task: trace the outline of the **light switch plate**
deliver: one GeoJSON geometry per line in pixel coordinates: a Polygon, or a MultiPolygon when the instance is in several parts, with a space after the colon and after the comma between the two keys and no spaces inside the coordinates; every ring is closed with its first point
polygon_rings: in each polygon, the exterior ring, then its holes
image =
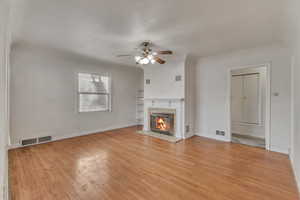
{"type": "Polygon", "coordinates": [[[178,75],[175,77],[175,81],[181,81],[182,80],[182,76],[180,75],[178,75]]]}

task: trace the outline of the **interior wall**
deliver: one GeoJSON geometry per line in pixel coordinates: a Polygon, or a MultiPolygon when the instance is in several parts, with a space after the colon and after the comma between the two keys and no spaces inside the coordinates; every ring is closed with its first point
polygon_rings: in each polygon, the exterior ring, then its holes
{"type": "Polygon", "coordinates": [[[8,165],[7,148],[9,135],[8,124],[8,63],[7,59],[8,49],[8,32],[7,27],[8,29],[9,6],[9,2],[5,0],[0,2],[0,199],[7,199],[8,187],[8,165]]]}
{"type": "Polygon", "coordinates": [[[82,134],[98,132],[104,130],[136,125],[136,93],[140,86],[140,77],[143,71],[139,68],[124,66],[103,62],[61,50],[41,47],[43,46],[23,44],[12,45],[11,56],[11,103],[10,107],[11,111],[11,136],[12,144],[18,144],[21,139],[51,135],[55,138],[59,138],[75,136],[82,134]],[[108,73],[112,79],[112,112],[100,112],[78,113],[77,90],[77,74],[80,72],[95,73],[108,73]]]}
{"type": "Polygon", "coordinates": [[[292,119],[293,119],[292,123],[291,146],[291,150],[290,155],[295,175],[298,184],[299,192],[300,190],[300,75],[300,17],[300,11],[299,13],[300,5],[300,1],[296,0],[289,0],[289,6],[288,10],[289,18],[286,38],[290,45],[292,49],[292,56],[293,54],[292,63],[292,86],[293,90],[292,97],[293,95],[292,104],[292,119]]]}
{"type": "MultiPolygon", "coordinates": [[[[233,69],[232,74],[235,75],[244,74],[259,73],[259,79],[260,95],[262,96],[259,96],[260,100],[260,104],[259,105],[261,109],[261,124],[256,125],[239,123],[234,123],[232,120],[231,131],[232,133],[236,133],[242,135],[246,135],[261,138],[265,138],[265,127],[266,107],[266,88],[267,74],[266,67],[259,67],[257,68],[250,68],[234,70],[233,69]]],[[[240,109],[238,108],[231,107],[232,111],[234,109],[240,109]]]]}
{"type": "Polygon", "coordinates": [[[145,99],[170,99],[175,98],[173,99],[179,98],[183,99],[185,95],[185,88],[184,84],[185,82],[184,65],[185,61],[185,57],[181,56],[177,56],[177,60],[170,60],[165,64],[161,65],[157,64],[153,65],[147,65],[143,67],[144,71],[144,91],[145,99]],[[181,76],[181,81],[175,81],[175,76],[181,76]],[[150,79],[150,84],[146,84],[146,79],[150,79]]]}
{"type": "Polygon", "coordinates": [[[195,98],[195,90],[196,92],[195,84],[196,78],[195,74],[196,64],[196,58],[192,56],[187,56],[185,62],[185,126],[188,126],[188,128],[185,128],[185,138],[192,137],[195,133],[195,109],[196,105],[195,98]]]}
{"type": "Polygon", "coordinates": [[[289,50],[279,45],[271,45],[271,46],[242,50],[221,55],[206,57],[199,59],[196,68],[196,102],[197,106],[196,115],[196,130],[199,135],[222,140],[229,141],[229,129],[230,125],[229,120],[228,92],[229,88],[228,85],[229,69],[236,67],[240,67],[250,65],[269,63],[271,64],[271,93],[277,93],[280,95],[276,96],[272,95],[271,100],[271,130],[270,147],[272,151],[276,151],[288,153],[289,146],[290,124],[290,100],[291,90],[290,81],[291,75],[289,50]],[[225,136],[216,136],[216,130],[223,130],[226,132],[225,136]]]}

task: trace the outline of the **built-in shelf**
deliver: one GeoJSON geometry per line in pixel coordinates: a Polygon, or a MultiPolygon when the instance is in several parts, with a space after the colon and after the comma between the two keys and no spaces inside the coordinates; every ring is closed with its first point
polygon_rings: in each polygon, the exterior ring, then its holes
{"type": "Polygon", "coordinates": [[[136,102],[136,118],[137,124],[141,124],[142,125],[144,121],[143,115],[144,116],[142,113],[144,113],[144,90],[139,90],[137,91],[136,102]]]}

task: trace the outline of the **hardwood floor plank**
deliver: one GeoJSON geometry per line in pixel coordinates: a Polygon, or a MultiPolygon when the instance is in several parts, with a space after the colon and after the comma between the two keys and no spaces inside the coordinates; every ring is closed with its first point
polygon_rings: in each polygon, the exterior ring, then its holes
{"type": "Polygon", "coordinates": [[[261,149],[235,144],[220,142],[196,136],[175,144],[136,133],[140,126],[121,129],[44,144],[9,151],[10,187],[11,185],[12,200],[99,200],[127,200],[179,200],[183,199],[188,200],[278,200],[299,200],[298,192],[288,157],[282,154],[270,152],[261,149]]]}

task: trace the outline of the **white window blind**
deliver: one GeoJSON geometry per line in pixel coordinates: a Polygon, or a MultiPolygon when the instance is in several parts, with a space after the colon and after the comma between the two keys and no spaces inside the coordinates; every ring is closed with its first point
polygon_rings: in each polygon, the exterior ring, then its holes
{"type": "Polygon", "coordinates": [[[79,112],[84,112],[105,111],[110,111],[111,109],[111,100],[110,77],[97,74],[82,73],[78,73],[78,86],[79,112]]]}

